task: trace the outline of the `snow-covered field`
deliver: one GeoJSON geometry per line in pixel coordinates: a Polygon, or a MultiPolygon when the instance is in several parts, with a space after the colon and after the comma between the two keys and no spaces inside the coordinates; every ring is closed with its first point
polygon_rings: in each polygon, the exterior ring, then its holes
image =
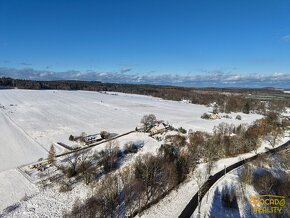
{"type": "MultiPolygon", "coordinates": [[[[82,132],[93,134],[105,130],[119,134],[134,130],[139,123],[144,114],[154,113],[157,118],[168,122],[176,127],[195,130],[212,131],[213,127],[222,122],[237,124],[244,123],[250,123],[262,116],[254,114],[241,114],[243,120],[235,120],[237,113],[230,114],[233,119],[204,120],[199,117],[204,113],[213,110],[205,106],[165,100],[148,96],[117,93],[105,93],[81,91],[63,91],[51,90],[47,91],[21,90],[14,90],[0,90],[0,133],[2,138],[0,157],[0,211],[10,205],[20,201],[26,195],[36,195],[32,198],[22,202],[21,210],[17,210],[16,217],[24,211],[28,217],[30,212],[40,216],[55,215],[57,208],[49,208],[54,204],[62,205],[67,199],[66,194],[56,202],[54,198],[55,191],[42,193],[21,174],[15,168],[21,165],[36,161],[41,157],[47,157],[47,150],[51,144],[60,141],[68,144],[69,134],[78,135],[82,132]],[[48,198],[45,208],[41,202],[43,195],[52,195],[48,198]]],[[[129,141],[144,141],[144,146],[139,153],[155,152],[161,144],[143,134],[134,133],[118,139],[121,145],[129,141]]],[[[59,206],[59,210],[71,207],[73,200],[70,205],[59,206]]],[[[104,145],[93,148],[97,150],[102,149],[104,145]]],[[[57,148],[58,153],[62,152],[62,148],[57,148]]],[[[187,201],[191,191],[183,201],[187,201]]],[[[78,193],[78,188],[74,192],[78,193]]]]}
{"type": "MultiPolygon", "coordinates": [[[[187,129],[211,131],[214,126],[221,122],[227,122],[236,124],[241,123],[250,123],[260,117],[259,115],[249,114],[251,115],[242,114],[242,121],[234,119],[204,120],[199,117],[204,113],[212,109],[204,106],[164,100],[147,96],[133,95],[118,93],[103,94],[98,92],[76,91],[61,91],[51,90],[47,91],[25,90],[14,90],[0,90],[0,126],[2,139],[1,148],[1,162],[0,171],[12,168],[22,164],[34,161],[41,157],[45,157],[51,144],[59,141],[68,143],[69,134],[78,135],[82,132],[93,134],[105,130],[119,134],[134,130],[139,123],[144,114],[152,113],[156,115],[158,119],[168,121],[176,127],[182,127],[187,129]]],[[[234,118],[236,114],[230,115],[234,118]]]]}
{"type": "Polygon", "coordinates": [[[10,170],[9,170],[2,172],[0,172],[0,211],[4,209],[6,207],[12,205],[21,199],[23,199],[26,195],[29,196],[33,195],[37,190],[37,187],[30,183],[18,170],[14,169],[10,170]]]}
{"type": "Polygon", "coordinates": [[[1,111],[0,112],[0,119],[1,143],[0,148],[1,146],[0,158],[1,162],[0,167],[0,171],[9,169],[14,168],[20,165],[36,160],[47,153],[45,149],[37,143],[19,127],[15,124],[13,120],[12,120],[1,111]]]}

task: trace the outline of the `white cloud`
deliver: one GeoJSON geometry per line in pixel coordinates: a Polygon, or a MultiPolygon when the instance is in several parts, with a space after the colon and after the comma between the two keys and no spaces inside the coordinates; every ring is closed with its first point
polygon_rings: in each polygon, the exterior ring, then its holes
{"type": "Polygon", "coordinates": [[[282,40],[286,42],[289,42],[290,40],[290,35],[286,35],[282,37],[282,40]]]}
{"type": "Polygon", "coordinates": [[[241,75],[230,72],[216,71],[202,71],[199,75],[191,74],[184,75],[162,74],[158,74],[154,73],[150,74],[136,74],[132,73],[128,74],[121,71],[113,72],[107,72],[87,71],[85,72],[75,71],[57,72],[45,70],[35,70],[31,68],[20,69],[0,67],[0,77],[3,76],[22,79],[45,80],[63,80],[67,79],[74,80],[99,81],[103,82],[128,83],[138,83],[159,84],[174,85],[197,86],[220,86],[233,84],[238,87],[263,87],[267,86],[284,87],[290,87],[290,73],[280,72],[276,72],[270,75],[268,74],[261,74],[241,75]]]}

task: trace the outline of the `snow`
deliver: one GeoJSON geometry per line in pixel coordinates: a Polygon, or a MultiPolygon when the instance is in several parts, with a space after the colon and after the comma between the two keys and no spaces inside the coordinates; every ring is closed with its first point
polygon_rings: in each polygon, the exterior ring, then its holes
{"type": "MultiPolygon", "coordinates": [[[[242,168],[240,167],[227,174],[220,178],[210,189],[202,200],[201,203],[200,217],[210,217],[210,215],[215,215],[215,217],[248,217],[252,218],[259,217],[270,217],[265,214],[261,214],[257,215],[253,214],[252,210],[252,206],[250,205],[249,200],[251,196],[258,196],[259,194],[252,185],[247,184],[243,183],[243,189],[239,180],[238,172],[242,168]],[[238,206],[237,210],[228,209],[222,206],[221,198],[220,194],[223,187],[231,185],[236,192],[238,206]]],[[[267,168],[275,174],[275,168],[280,165],[279,159],[272,162],[271,158],[276,158],[272,155],[268,160],[271,164],[271,166],[267,165],[267,163],[259,163],[263,165],[263,168],[267,168]]],[[[193,213],[192,217],[197,217],[197,210],[193,213]]],[[[288,141],[290,138],[286,138],[282,141],[288,141]]],[[[284,168],[283,170],[288,170],[284,168]]],[[[280,175],[276,175],[277,177],[280,175]]]]}
{"type": "MultiPolygon", "coordinates": [[[[186,206],[193,196],[197,193],[198,189],[197,181],[195,176],[198,171],[203,172],[205,167],[205,163],[201,163],[197,168],[193,174],[182,184],[180,186],[177,191],[173,191],[160,201],[156,204],[152,206],[141,214],[140,213],[139,217],[146,218],[157,217],[159,218],[178,217],[186,206]]],[[[230,165],[237,162],[242,159],[248,158],[255,155],[254,151],[247,153],[234,157],[221,159],[216,162],[211,174],[212,175],[230,165]]],[[[257,153],[261,153],[267,151],[265,147],[272,148],[268,142],[263,142],[261,146],[257,149],[257,153]]],[[[228,175],[226,173],[226,177],[222,177],[218,182],[222,180],[227,183],[231,183],[232,179],[228,179],[228,175]]],[[[210,209],[209,207],[210,205],[203,202],[202,205],[203,210],[208,212],[210,209]]],[[[280,141],[280,145],[286,142],[290,139],[289,137],[285,137],[280,141]]],[[[210,196],[213,196],[213,188],[209,190],[210,196]]],[[[208,178],[202,177],[203,181],[204,181],[208,178]]],[[[230,174],[235,173],[235,170],[229,173],[230,174]]],[[[193,217],[197,217],[195,213],[193,217]]],[[[211,202],[211,200],[208,201],[211,202]]]]}
{"type": "MultiPolygon", "coordinates": [[[[186,129],[200,130],[205,131],[211,131],[214,126],[222,122],[227,122],[236,124],[245,123],[249,123],[261,117],[255,114],[242,114],[242,120],[231,119],[205,120],[199,117],[204,113],[212,109],[202,105],[186,104],[174,101],[164,100],[148,96],[118,93],[104,93],[84,91],[28,90],[16,90],[0,90],[0,103],[4,108],[0,107],[0,124],[1,134],[5,140],[1,149],[1,160],[4,160],[4,165],[1,165],[0,170],[10,169],[25,163],[35,161],[41,157],[45,157],[47,153],[42,147],[48,150],[51,144],[59,141],[70,145],[68,138],[70,134],[74,135],[78,135],[82,132],[89,134],[94,134],[104,130],[119,134],[134,130],[139,123],[143,115],[151,113],[155,114],[157,118],[167,121],[177,127],[181,126],[186,129]],[[13,158],[9,158],[13,152],[13,158]]],[[[56,147],[58,153],[62,152],[63,147],[56,147]]],[[[231,114],[235,117],[236,113],[231,114]]]]}
{"type": "Polygon", "coordinates": [[[9,170],[4,172],[0,172],[0,211],[9,206],[20,200],[26,195],[30,196],[34,194],[37,190],[37,188],[26,179],[18,170],[14,169],[13,170],[9,170]]]}
{"type": "MultiPolygon", "coordinates": [[[[44,190],[41,190],[22,176],[19,172],[15,170],[18,176],[22,179],[20,182],[26,184],[27,188],[26,189],[19,185],[15,181],[16,177],[10,178],[6,178],[12,183],[7,186],[17,194],[19,191],[19,196],[12,196],[10,201],[6,191],[7,184],[2,184],[2,194],[0,190],[2,201],[0,211],[9,206],[16,203],[20,206],[9,214],[5,214],[5,217],[54,217],[61,217],[63,213],[72,209],[73,204],[77,198],[84,199],[93,192],[91,186],[87,186],[82,183],[77,183],[71,192],[59,192],[59,187],[55,185],[44,190]],[[21,200],[25,194],[32,197],[27,200],[21,200]],[[34,187],[33,192],[24,191],[31,186],[34,187]]],[[[135,154],[128,155],[123,163],[121,163],[121,168],[131,164],[135,160],[137,156],[147,153],[157,154],[156,153],[161,143],[148,136],[148,134],[136,132],[117,139],[120,149],[124,149],[124,144],[131,141],[137,144],[143,144],[143,147],[135,154]]],[[[106,143],[104,143],[91,149],[93,151],[99,152],[106,147],[106,143]]],[[[0,181],[5,179],[5,175],[11,175],[11,172],[7,171],[2,172],[3,177],[0,176],[0,181]]],[[[30,178],[33,182],[36,179],[30,178]]]]}
{"type": "MultiPolygon", "coordinates": [[[[114,133],[121,134],[135,129],[143,115],[153,113],[158,119],[167,121],[175,127],[182,127],[186,129],[198,130],[210,132],[214,126],[222,122],[226,122],[235,124],[250,123],[262,117],[260,115],[232,113],[230,116],[234,117],[238,114],[242,115],[242,120],[221,118],[217,120],[205,120],[200,118],[203,113],[211,111],[213,109],[202,105],[186,104],[175,101],[164,100],[148,96],[118,93],[105,93],[82,91],[61,91],[51,90],[47,91],[31,90],[0,90],[0,109],[1,149],[0,158],[1,162],[0,169],[0,211],[8,206],[18,202],[21,206],[9,215],[16,217],[59,217],[64,209],[69,210],[72,206],[75,197],[84,197],[90,190],[78,184],[70,193],[59,193],[57,187],[46,190],[40,190],[23,176],[20,172],[13,168],[36,161],[41,157],[47,157],[47,151],[52,143],[59,142],[69,144],[68,135],[78,135],[82,132],[89,134],[94,134],[104,130],[114,133]],[[29,199],[23,200],[24,195],[33,196],[29,199]]],[[[144,215],[148,217],[177,217],[197,189],[194,180],[188,180],[176,191],[164,198],[160,204],[149,209],[144,215]]],[[[117,139],[122,150],[124,144],[129,141],[137,142],[144,142],[144,145],[136,155],[128,155],[122,166],[132,163],[138,154],[156,153],[161,144],[144,133],[133,133],[117,139]]],[[[92,150],[99,151],[105,148],[106,143],[95,146],[92,150]]],[[[56,147],[58,153],[64,152],[62,147],[56,147]]]]}
{"type": "Polygon", "coordinates": [[[36,161],[41,157],[47,155],[47,151],[32,139],[8,117],[4,115],[2,111],[0,111],[1,146],[0,159],[1,160],[0,171],[14,168],[18,166],[29,162],[36,161]]]}
{"type": "MultiPolygon", "coordinates": [[[[233,188],[236,192],[238,197],[241,196],[238,192],[239,192],[239,187],[237,171],[235,171],[225,175],[222,179],[218,180],[211,188],[209,192],[205,195],[201,202],[200,214],[201,216],[199,217],[210,217],[210,215],[215,215],[215,217],[244,217],[242,216],[245,212],[243,210],[245,206],[241,204],[241,200],[238,200],[238,206],[240,210],[232,210],[222,207],[221,196],[221,192],[223,187],[228,186],[232,186],[233,188]]],[[[192,216],[193,217],[197,217],[197,214],[198,210],[196,210],[192,216]]]]}
{"type": "MultiPolygon", "coordinates": [[[[18,202],[19,207],[12,211],[11,213],[5,214],[5,217],[62,217],[63,213],[71,210],[76,198],[81,200],[85,198],[92,193],[92,188],[88,187],[83,184],[80,184],[69,192],[65,192],[59,193],[58,186],[48,188],[44,190],[38,192],[32,197],[27,199],[23,199],[18,202]]],[[[1,218],[1,212],[0,215],[1,218]]]]}

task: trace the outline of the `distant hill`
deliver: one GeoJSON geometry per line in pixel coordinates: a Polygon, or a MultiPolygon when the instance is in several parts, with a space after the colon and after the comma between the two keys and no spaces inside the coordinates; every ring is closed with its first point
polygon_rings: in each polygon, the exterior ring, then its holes
{"type": "Polygon", "coordinates": [[[223,107],[223,110],[230,112],[231,111],[242,111],[245,105],[250,106],[251,109],[255,110],[259,109],[259,104],[261,103],[261,99],[269,101],[274,101],[279,100],[280,102],[281,107],[288,104],[288,98],[283,91],[272,88],[216,88],[212,87],[204,88],[184,87],[142,84],[131,84],[109,83],[105,83],[97,81],[60,80],[50,81],[43,81],[29,80],[15,79],[7,77],[0,77],[0,88],[7,88],[29,89],[40,90],[75,90],[120,92],[134,94],[148,95],[165,99],[170,100],[180,101],[184,99],[196,104],[207,105],[214,102],[223,107]],[[279,98],[282,94],[283,98],[279,98]],[[281,101],[284,105],[281,105],[281,101]]]}

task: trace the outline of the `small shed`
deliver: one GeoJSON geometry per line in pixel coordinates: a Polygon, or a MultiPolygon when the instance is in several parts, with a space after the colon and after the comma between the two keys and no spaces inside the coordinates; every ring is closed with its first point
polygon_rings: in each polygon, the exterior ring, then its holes
{"type": "Polygon", "coordinates": [[[150,133],[152,135],[165,132],[166,130],[166,128],[164,124],[162,123],[159,124],[151,128],[150,133]]]}

